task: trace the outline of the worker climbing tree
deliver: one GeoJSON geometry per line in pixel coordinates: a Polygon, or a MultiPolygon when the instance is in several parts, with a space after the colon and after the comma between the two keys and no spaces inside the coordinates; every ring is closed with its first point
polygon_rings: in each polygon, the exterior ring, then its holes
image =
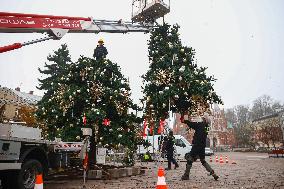
{"type": "Polygon", "coordinates": [[[179,36],[179,25],[170,26],[167,23],[156,28],[152,31],[148,45],[149,59],[149,69],[146,74],[142,76],[144,83],[143,89],[144,95],[144,101],[146,101],[146,108],[145,112],[149,119],[156,121],[167,118],[168,110],[182,114],[189,114],[196,113],[201,114],[209,110],[209,104],[214,103],[222,103],[221,99],[218,97],[213,88],[213,82],[216,80],[211,76],[207,76],[205,72],[207,68],[197,66],[195,59],[195,50],[191,47],[183,46],[179,36]]]}

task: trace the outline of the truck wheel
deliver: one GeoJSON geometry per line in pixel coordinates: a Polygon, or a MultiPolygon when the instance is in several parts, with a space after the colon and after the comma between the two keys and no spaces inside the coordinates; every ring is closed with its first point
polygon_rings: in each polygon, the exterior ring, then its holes
{"type": "Polygon", "coordinates": [[[22,168],[18,174],[17,181],[17,188],[22,189],[33,189],[35,184],[36,179],[36,175],[40,173],[41,175],[43,172],[43,171],[41,163],[37,160],[33,159],[29,159],[23,163],[22,168]]]}
{"type": "Polygon", "coordinates": [[[11,182],[9,179],[9,172],[1,172],[0,177],[1,182],[0,187],[0,189],[8,189],[12,187],[10,184],[11,182]]]}
{"type": "Polygon", "coordinates": [[[186,153],[184,159],[189,160],[191,159],[190,154],[191,153],[186,153]]]}

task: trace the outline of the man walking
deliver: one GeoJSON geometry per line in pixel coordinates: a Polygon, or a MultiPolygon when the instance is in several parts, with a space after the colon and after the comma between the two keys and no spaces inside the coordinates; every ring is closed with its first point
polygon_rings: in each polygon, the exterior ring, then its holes
{"type": "Polygon", "coordinates": [[[173,156],[174,150],[174,140],[173,131],[169,131],[169,134],[166,141],[166,151],[168,163],[168,168],[165,169],[167,170],[171,170],[171,164],[172,162],[175,166],[175,169],[179,167],[179,166],[176,160],[175,160],[173,156]]]}
{"type": "Polygon", "coordinates": [[[191,153],[186,154],[186,157],[185,157],[187,161],[186,168],[185,172],[181,179],[184,180],[188,180],[191,167],[192,167],[192,163],[198,159],[196,158],[199,158],[202,164],[209,173],[213,176],[215,180],[218,180],[219,176],[217,176],[213,169],[210,166],[205,160],[205,154],[206,140],[209,129],[209,119],[208,115],[204,115],[202,118],[202,122],[192,122],[188,120],[183,120],[185,119],[181,118],[181,122],[187,124],[189,128],[191,128],[195,130],[192,143],[193,146],[190,152],[191,153]]]}
{"type": "Polygon", "coordinates": [[[103,39],[100,39],[98,42],[98,44],[95,50],[94,51],[93,57],[97,59],[95,60],[100,60],[106,58],[106,56],[108,53],[108,52],[105,46],[104,47],[104,43],[103,39]]]}

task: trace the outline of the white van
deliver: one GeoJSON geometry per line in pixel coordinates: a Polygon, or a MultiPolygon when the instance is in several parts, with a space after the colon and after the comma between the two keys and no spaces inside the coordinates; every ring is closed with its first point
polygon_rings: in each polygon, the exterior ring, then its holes
{"type": "MultiPolygon", "coordinates": [[[[164,136],[159,135],[156,135],[152,136],[148,136],[143,139],[151,144],[150,145],[148,148],[143,146],[144,145],[138,145],[137,154],[139,157],[143,157],[144,153],[145,155],[148,150],[152,156],[159,153],[160,150],[161,152],[161,142],[164,136]]],[[[183,136],[179,135],[174,135],[175,139],[175,154],[177,159],[185,160],[184,159],[185,154],[190,152],[192,147],[191,145],[183,136]]]]}

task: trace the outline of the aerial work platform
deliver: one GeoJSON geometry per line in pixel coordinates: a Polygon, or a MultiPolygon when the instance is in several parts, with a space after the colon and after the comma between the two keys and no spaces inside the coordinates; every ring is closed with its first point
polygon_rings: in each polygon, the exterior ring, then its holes
{"type": "Polygon", "coordinates": [[[142,22],[146,23],[149,22],[153,22],[157,19],[163,17],[168,13],[170,12],[170,5],[165,3],[163,0],[133,0],[133,9],[132,21],[135,22],[142,22]],[[134,8],[136,8],[136,12],[134,9],[134,8]]]}
{"type": "Polygon", "coordinates": [[[123,21],[122,19],[116,20],[102,20],[94,19],[91,17],[81,17],[59,16],[50,15],[28,14],[20,13],[0,12],[0,33],[45,33],[49,36],[22,43],[16,43],[9,45],[0,47],[0,53],[1,53],[21,48],[21,47],[53,39],[54,40],[60,40],[66,33],[98,33],[102,32],[113,33],[122,33],[139,32],[148,33],[155,25],[155,21],[159,18],[164,17],[164,15],[170,12],[170,5],[165,3],[163,0],[133,0],[132,7],[132,21],[130,22],[123,21]]]}

